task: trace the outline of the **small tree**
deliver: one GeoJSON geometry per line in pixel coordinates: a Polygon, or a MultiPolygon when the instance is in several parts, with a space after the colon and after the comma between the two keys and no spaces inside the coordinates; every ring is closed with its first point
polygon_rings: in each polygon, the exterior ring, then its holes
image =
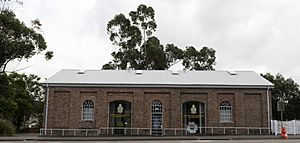
{"type": "Polygon", "coordinates": [[[284,120],[287,119],[287,120],[296,119],[300,119],[300,111],[298,107],[300,107],[298,103],[300,103],[300,93],[299,86],[293,79],[289,78],[284,78],[281,74],[273,75],[269,73],[265,73],[267,74],[261,74],[262,76],[274,84],[274,87],[271,92],[272,94],[272,118],[276,120],[280,120],[280,112],[277,111],[277,102],[281,99],[285,100],[286,106],[284,113],[284,120]]]}
{"type": "Polygon", "coordinates": [[[0,92],[0,102],[2,106],[0,106],[0,110],[2,114],[2,118],[12,121],[18,131],[20,130],[20,127],[25,126],[25,124],[31,116],[32,117],[37,118],[42,123],[43,107],[43,97],[41,84],[39,82],[40,78],[34,75],[29,75],[14,73],[7,74],[9,75],[3,74],[0,76],[3,82],[0,82],[0,87],[4,87],[0,90],[9,92],[0,92]]]}
{"type": "Polygon", "coordinates": [[[0,136],[10,136],[14,134],[15,134],[15,128],[13,124],[9,121],[0,119],[0,136]]]}

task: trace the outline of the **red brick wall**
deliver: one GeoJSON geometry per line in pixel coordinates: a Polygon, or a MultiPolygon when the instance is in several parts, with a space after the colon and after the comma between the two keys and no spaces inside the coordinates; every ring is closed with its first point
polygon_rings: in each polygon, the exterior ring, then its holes
{"type": "Polygon", "coordinates": [[[182,103],[189,101],[198,101],[204,103],[206,106],[206,127],[225,127],[229,126],[236,127],[268,127],[267,114],[267,89],[196,89],[174,88],[104,88],[54,87],[50,87],[49,96],[48,121],[48,128],[92,128],[107,127],[109,122],[108,113],[110,101],[123,100],[131,103],[132,118],[131,116],[132,127],[137,128],[151,128],[151,103],[155,100],[159,100],[163,106],[163,128],[182,128],[182,103]],[[228,101],[232,105],[233,113],[232,115],[233,119],[233,123],[219,123],[219,106],[222,101],[228,101]],[[85,100],[89,100],[93,101],[95,105],[93,121],[82,121],[82,105],[85,100]]]}

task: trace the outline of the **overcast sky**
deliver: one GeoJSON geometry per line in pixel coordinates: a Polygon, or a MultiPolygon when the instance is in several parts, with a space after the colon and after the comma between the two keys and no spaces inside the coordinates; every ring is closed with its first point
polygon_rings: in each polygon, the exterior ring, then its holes
{"type": "MultiPolygon", "coordinates": [[[[24,22],[29,23],[30,19],[38,18],[41,22],[44,35],[48,45],[48,49],[54,51],[54,56],[52,60],[48,61],[44,60],[42,56],[36,56],[30,60],[19,63],[17,62],[10,64],[7,70],[15,70],[27,68],[21,72],[36,74],[44,78],[50,77],[61,69],[101,69],[102,65],[106,63],[112,59],[110,54],[115,50],[108,38],[106,27],[107,22],[113,18],[116,14],[123,13],[127,15],[130,11],[135,10],[139,4],[145,4],[154,8],[155,12],[155,18],[158,26],[155,34],[163,44],[172,43],[182,48],[189,46],[193,46],[199,49],[205,46],[215,49],[217,59],[216,70],[250,70],[259,73],[271,72],[272,73],[281,73],[286,77],[290,77],[300,83],[300,66],[299,62],[300,52],[300,0],[150,0],[148,1],[136,0],[32,0],[28,1],[24,0],[24,6],[17,8],[17,15],[24,22]]],[[[175,66],[174,69],[181,67],[175,66]]]]}

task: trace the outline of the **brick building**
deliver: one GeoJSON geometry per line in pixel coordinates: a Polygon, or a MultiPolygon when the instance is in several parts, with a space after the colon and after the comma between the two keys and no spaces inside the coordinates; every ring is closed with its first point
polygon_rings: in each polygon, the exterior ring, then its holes
{"type": "Polygon", "coordinates": [[[45,114],[45,120],[44,129],[97,129],[97,135],[102,133],[111,134],[147,134],[151,135],[172,134],[191,134],[214,133],[232,133],[233,126],[236,131],[245,127],[258,128],[269,128],[271,115],[270,88],[273,88],[273,84],[254,72],[248,71],[229,72],[227,71],[152,71],[130,70],[89,70],[85,71],[73,70],[61,70],[43,83],[47,95],[45,114]],[[226,131],[224,127],[228,127],[226,131]]]}

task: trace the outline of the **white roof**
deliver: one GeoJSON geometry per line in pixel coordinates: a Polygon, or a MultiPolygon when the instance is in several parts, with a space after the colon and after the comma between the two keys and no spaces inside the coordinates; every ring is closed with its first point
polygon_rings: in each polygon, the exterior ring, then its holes
{"type": "Polygon", "coordinates": [[[202,88],[272,88],[273,84],[256,73],[252,71],[187,71],[179,71],[157,70],[90,70],[79,70],[63,69],[48,79],[42,84],[45,86],[74,86],[103,87],[179,87],[202,88]]]}

